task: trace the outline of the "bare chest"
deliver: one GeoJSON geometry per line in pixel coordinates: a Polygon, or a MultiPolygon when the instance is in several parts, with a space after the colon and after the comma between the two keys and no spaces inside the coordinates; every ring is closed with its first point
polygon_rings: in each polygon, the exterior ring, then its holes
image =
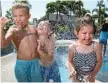
{"type": "Polygon", "coordinates": [[[37,44],[37,37],[35,33],[31,32],[16,32],[16,33],[13,39],[14,44],[18,47],[21,46],[22,47],[23,46],[28,47],[26,46],[30,46],[34,47],[35,46],[36,48],[37,44]]]}

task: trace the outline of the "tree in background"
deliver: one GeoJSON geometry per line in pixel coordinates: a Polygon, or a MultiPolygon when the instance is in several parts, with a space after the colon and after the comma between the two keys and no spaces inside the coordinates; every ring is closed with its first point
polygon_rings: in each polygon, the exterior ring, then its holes
{"type": "Polygon", "coordinates": [[[64,14],[66,13],[66,8],[65,10],[64,4],[63,6],[60,0],[55,1],[57,2],[51,2],[46,5],[46,10],[47,8],[46,14],[49,19],[49,14],[56,13],[56,19],[58,22],[58,16],[61,16],[61,21],[62,19],[61,13],[64,14]]]}
{"type": "MultiPolygon", "coordinates": [[[[55,14],[56,16],[56,23],[55,21],[53,25],[54,27],[55,33],[56,33],[60,32],[58,31],[62,29],[63,31],[63,28],[65,32],[65,30],[64,26],[68,25],[70,20],[68,20],[68,22],[64,22],[65,20],[66,19],[62,19],[63,17],[61,16],[66,16],[70,17],[68,18],[71,19],[75,16],[76,17],[80,17],[85,15],[85,13],[89,12],[90,14],[90,10],[88,10],[84,8],[83,7],[83,2],[81,0],[77,0],[76,2],[76,0],[72,0],[68,1],[69,0],[65,1],[67,0],[56,0],[54,3],[54,1],[47,3],[46,8],[46,14],[48,21],[49,19],[49,15],[51,14],[55,14]],[[60,17],[61,19],[58,20],[58,17],[60,17]],[[60,27],[57,26],[60,25],[60,27]],[[59,32],[56,32],[57,31],[59,32]]],[[[67,28],[73,28],[71,27],[73,26],[69,27],[67,28]]]]}
{"type": "Polygon", "coordinates": [[[80,17],[86,15],[84,14],[88,12],[89,14],[90,12],[91,11],[84,8],[83,7],[83,2],[80,0],[75,1],[75,0],[66,1],[62,0],[56,0],[58,1],[48,3],[46,6],[47,11],[46,12],[47,17],[49,17],[49,14],[56,13],[57,14],[56,19],[58,19],[58,14],[60,17],[62,13],[63,14],[67,15],[71,17],[73,15],[77,16],[75,17],[80,17]]]}
{"type": "Polygon", "coordinates": [[[97,18],[98,21],[98,23],[99,29],[102,24],[105,18],[108,17],[108,13],[105,12],[108,11],[108,10],[107,6],[106,8],[104,2],[105,1],[101,0],[99,2],[98,0],[97,7],[99,7],[92,10],[92,11],[93,16],[95,19],[96,20],[97,18]],[[96,13],[97,14],[93,14],[95,11],[96,13]]]}

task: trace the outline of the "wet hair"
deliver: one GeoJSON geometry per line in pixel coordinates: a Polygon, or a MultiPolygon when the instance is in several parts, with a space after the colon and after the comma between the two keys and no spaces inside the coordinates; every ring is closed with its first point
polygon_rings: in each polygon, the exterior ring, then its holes
{"type": "Polygon", "coordinates": [[[91,15],[87,13],[86,13],[84,17],[87,21],[90,21],[87,23],[92,22],[94,30],[94,35],[96,32],[96,28],[97,28],[91,15]]]}
{"type": "Polygon", "coordinates": [[[39,27],[40,24],[44,24],[48,26],[51,32],[50,31],[48,37],[50,38],[52,35],[53,34],[52,29],[53,28],[51,24],[48,20],[43,20],[45,21],[41,21],[38,25],[39,27]]]}
{"type": "Polygon", "coordinates": [[[93,19],[91,15],[89,14],[85,14],[84,18],[87,22],[88,24],[93,23],[93,19]]]}
{"type": "Polygon", "coordinates": [[[93,21],[91,16],[85,16],[83,17],[82,17],[76,20],[75,25],[75,31],[79,32],[80,30],[83,26],[87,26],[88,25],[93,27],[94,31],[95,34],[95,29],[93,21]]]}
{"type": "Polygon", "coordinates": [[[12,12],[17,9],[23,9],[29,14],[30,9],[28,5],[29,4],[18,2],[16,3],[14,3],[12,7],[12,12]]]}

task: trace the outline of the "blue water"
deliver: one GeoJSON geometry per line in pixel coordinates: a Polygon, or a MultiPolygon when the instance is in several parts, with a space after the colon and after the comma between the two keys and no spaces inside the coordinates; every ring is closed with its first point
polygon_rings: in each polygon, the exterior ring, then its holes
{"type": "Polygon", "coordinates": [[[70,82],[72,81],[68,79],[69,75],[68,68],[67,70],[66,63],[68,55],[68,53],[67,52],[69,51],[67,51],[68,47],[58,47],[57,49],[56,47],[55,54],[55,58],[59,66],[59,70],[61,78],[61,82],[70,82]]]}
{"type": "Polygon", "coordinates": [[[103,62],[101,70],[101,72],[108,72],[108,56],[104,56],[103,58],[103,62]]]}

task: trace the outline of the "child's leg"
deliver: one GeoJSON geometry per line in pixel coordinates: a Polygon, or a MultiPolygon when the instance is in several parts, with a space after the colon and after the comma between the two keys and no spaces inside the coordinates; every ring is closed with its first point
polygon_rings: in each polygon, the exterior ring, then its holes
{"type": "Polygon", "coordinates": [[[105,56],[107,44],[104,44],[104,45],[103,49],[104,48],[103,52],[103,56],[105,56]]]}

